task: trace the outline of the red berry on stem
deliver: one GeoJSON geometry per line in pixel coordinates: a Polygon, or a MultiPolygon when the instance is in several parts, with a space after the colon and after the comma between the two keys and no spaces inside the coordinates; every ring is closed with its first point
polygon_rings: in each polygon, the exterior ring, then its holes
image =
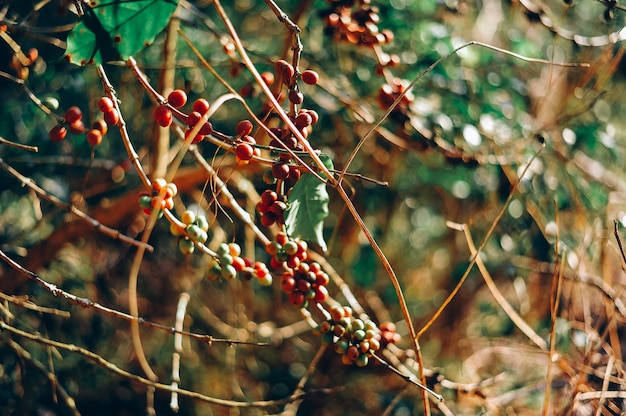
{"type": "Polygon", "coordinates": [[[274,66],[275,72],[278,74],[282,74],[283,71],[286,66],[290,64],[286,61],[281,59],[281,60],[276,61],[275,65],[274,66]]]}
{"type": "Polygon", "coordinates": [[[314,124],[318,122],[319,120],[319,116],[317,112],[313,110],[305,110],[306,113],[310,115],[312,120],[311,124],[314,124]]]}
{"type": "Polygon", "coordinates": [[[317,72],[312,70],[306,70],[301,74],[301,78],[303,82],[309,85],[314,85],[318,83],[319,81],[319,76],[317,72]]]}
{"type": "Polygon", "coordinates": [[[100,130],[93,129],[89,129],[91,130],[88,130],[86,136],[88,143],[92,145],[92,146],[96,146],[100,144],[101,143],[103,138],[102,134],[100,130]]]}
{"type": "Polygon", "coordinates": [[[291,276],[287,275],[283,275],[281,279],[281,286],[284,292],[290,293],[294,290],[296,283],[295,279],[291,276]]]}
{"type": "Polygon", "coordinates": [[[276,215],[270,212],[266,212],[261,215],[261,224],[266,227],[268,227],[272,225],[276,222],[276,215]]]}
{"type": "Polygon", "coordinates": [[[203,115],[204,114],[209,110],[210,106],[209,102],[205,99],[201,98],[195,101],[193,105],[193,111],[195,111],[203,115]]]}
{"type": "Polygon", "coordinates": [[[82,119],[82,111],[76,106],[72,106],[66,111],[65,116],[64,118],[67,123],[70,124],[74,123],[82,119]]]}
{"type": "Polygon", "coordinates": [[[305,112],[302,112],[298,114],[294,120],[294,125],[300,129],[306,128],[312,124],[312,116],[305,112]]]}
{"type": "Polygon", "coordinates": [[[289,299],[292,304],[296,306],[300,306],[303,305],[305,298],[304,299],[304,294],[300,292],[291,292],[289,299]]]}
{"type": "Polygon", "coordinates": [[[199,132],[199,134],[204,135],[208,135],[212,133],[213,132],[212,125],[211,123],[207,121],[207,122],[204,123],[199,132]]]}
{"type": "Polygon", "coordinates": [[[178,89],[173,91],[168,95],[167,100],[169,104],[176,108],[179,108],[183,106],[187,103],[187,94],[182,90],[178,89]]]}
{"type": "Polygon", "coordinates": [[[289,239],[287,235],[283,232],[280,232],[276,234],[275,240],[281,247],[285,245],[289,239]]]}
{"type": "Polygon", "coordinates": [[[83,121],[79,119],[75,121],[68,126],[70,133],[78,135],[79,134],[81,134],[85,132],[85,126],[83,121]]]}
{"type": "Polygon", "coordinates": [[[235,130],[237,134],[237,135],[242,136],[248,135],[252,133],[253,127],[253,123],[248,120],[241,120],[236,126],[235,130]]]}
{"type": "Polygon", "coordinates": [[[97,104],[99,110],[104,113],[111,111],[114,109],[114,104],[111,98],[107,97],[108,96],[104,96],[99,99],[99,100],[97,104]]]}
{"type": "Polygon", "coordinates": [[[302,104],[302,103],[304,99],[304,95],[299,91],[295,90],[291,90],[288,95],[289,100],[294,104],[298,105],[302,104]]]}
{"type": "Polygon", "coordinates": [[[235,153],[237,157],[237,158],[243,161],[248,161],[252,158],[254,151],[253,147],[250,144],[246,143],[240,143],[235,146],[235,153]]]}
{"type": "Polygon", "coordinates": [[[108,130],[108,126],[106,122],[102,119],[96,119],[92,124],[92,129],[99,130],[102,135],[106,134],[108,130]]]}
{"type": "Polygon", "coordinates": [[[65,139],[67,135],[67,130],[65,126],[59,124],[59,125],[54,126],[49,132],[49,138],[54,142],[59,142],[65,139]]]}
{"type": "Polygon", "coordinates": [[[155,111],[154,117],[158,124],[162,127],[169,127],[172,122],[172,115],[171,111],[168,107],[164,105],[159,105],[155,111]]]}
{"type": "Polygon", "coordinates": [[[322,302],[326,300],[328,296],[328,291],[326,287],[324,286],[320,286],[316,289],[314,301],[318,302],[322,302]]]}
{"type": "Polygon", "coordinates": [[[187,118],[187,125],[190,127],[192,127],[196,125],[200,120],[202,116],[199,112],[194,111],[190,113],[187,118]]]}
{"type": "Polygon", "coordinates": [[[290,173],[289,166],[287,163],[281,162],[277,162],[272,165],[272,173],[275,178],[281,180],[287,179],[290,173]]]}
{"type": "Polygon", "coordinates": [[[106,112],[103,114],[104,120],[108,125],[117,125],[120,119],[119,114],[119,113],[116,109],[112,109],[111,111],[106,112]]]}
{"type": "Polygon", "coordinates": [[[264,205],[268,207],[272,205],[278,198],[278,196],[276,192],[271,190],[265,190],[261,195],[261,201],[264,205]]]}

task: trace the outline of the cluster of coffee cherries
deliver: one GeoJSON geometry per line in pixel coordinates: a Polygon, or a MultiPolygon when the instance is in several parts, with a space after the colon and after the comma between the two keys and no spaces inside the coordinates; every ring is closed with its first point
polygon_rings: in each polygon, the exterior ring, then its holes
{"type": "Polygon", "coordinates": [[[274,190],[266,190],[261,194],[261,198],[257,204],[256,207],[257,212],[261,214],[260,220],[262,225],[268,227],[276,223],[280,225],[284,224],[284,213],[288,206],[284,199],[279,197],[279,195],[274,190]]]}
{"type": "MultiPolygon", "coordinates": [[[[210,105],[208,101],[202,98],[197,99],[193,104],[192,111],[187,115],[177,110],[173,111],[172,109],[178,109],[184,107],[188,100],[187,95],[183,90],[177,89],[169,93],[167,99],[167,103],[159,105],[155,110],[154,117],[157,123],[162,127],[169,127],[173,121],[174,113],[189,127],[185,132],[185,137],[188,138],[194,128],[209,109],[210,105]]],[[[213,132],[212,125],[209,121],[205,121],[191,141],[193,143],[197,143],[205,139],[205,137],[213,132]]]]}
{"type": "Polygon", "coordinates": [[[289,300],[291,304],[301,307],[307,307],[310,302],[322,302],[326,300],[328,296],[328,291],[326,287],[329,282],[329,276],[322,270],[320,265],[316,262],[308,263],[303,262],[293,269],[288,269],[283,272],[281,278],[281,286],[284,292],[289,293],[289,300]]]}
{"type": "Polygon", "coordinates": [[[265,248],[267,253],[271,256],[270,265],[271,268],[277,270],[283,270],[295,269],[304,261],[308,258],[308,244],[303,240],[290,238],[285,232],[280,232],[276,234],[275,239],[267,244],[265,248]]]}
{"type": "Polygon", "coordinates": [[[83,119],[83,114],[80,108],[76,106],[72,106],[66,110],[62,122],[54,126],[49,132],[49,137],[51,141],[58,142],[64,140],[67,136],[68,131],[75,135],[86,134],[86,138],[89,144],[96,146],[100,144],[108,129],[108,124],[116,124],[119,120],[119,115],[113,107],[111,99],[107,97],[102,97],[98,103],[98,106],[104,113],[104,119],[96,119],[88,130],[83,119]],[[106,113],[101,107],[101,103],[105,98],[110,104],[112,111],[106,113]]]}
{"type": "Polygon", "coordinates": [[[171,234],[179,237],[178,246],[180,251],[184,254],[190,254],[194,252],[196,243],[200,243],[204,244],[208,239],[208,234],[209,224],[205,216],[197,214],[191,210],[186,210],[181,217],[181,221],[185,226],[183,231],[176,223],[171,223],[170,228],[170,232],[171,234]]]}
{"type": "Polygon", "coordinates": [[[321,335],[323,344],[333,345],[335,351],[342,356],[342,364],[349,365],[355,364],[361,368],[367,365],[371,356],[381,348],[380,335],[380,331],[374,322],[368,320],[364,321],[353,316],[351,308],[343,306],[336,305],[329,308],[329,312],[330,318],[320,324],[316,331],[321,335]]]}
{"type": "Polygon", "coordinates": [[[156,178],[152,184],[152,193],[142,192],[139,197],[139,204],[143,211],[147,215],[151,215],[153,209],[157,209],[159,218],[163,215],[163,209],[171,210],[174,205],[173,197],[177,194],[177,186],[173,183],[168,183],[164,178],[156,178]]]}
{"type": "Polygon", "coordinates": [[[241,247],[236,243],[221,243],[216,250],[216,257],[211,260],[207,267],[207,278],[212,281],[222,278],[227,280],[231,280],[240,275],[243,280],[251,280],[254,276],[262,286],[270,286],[273,280],[270,272],[265,264],[261,262],[254,262],[247,258],[241,256],[241,247]]]}
{"type": "Polygon", "coordinates": [[[377,8],[370,5],[370,0],[329,0],[330,8],[323,11],[322,15],[325,25],[325,32],[330,35],[336,40],[356,45],[371,47],[375,45],[387,44],[393,40],[393,33],[389,30],[379,30],[378,25],[380,21],[377,8]]]}
{"type": "MultiPolygon", "coordinates": [[[[387,110],[401,94],[405,92],[409,83],[408,81],[398,78],[394,78],[390,84],[384,84],[379,90],[376,99],[381,109],[387,110]]],[[[404,95],[392,112],[391,116],[394,120],[402,122],[406,120],[408,116],[410,106],[414,100],[414,95],[410,91],[404,95]]]]}

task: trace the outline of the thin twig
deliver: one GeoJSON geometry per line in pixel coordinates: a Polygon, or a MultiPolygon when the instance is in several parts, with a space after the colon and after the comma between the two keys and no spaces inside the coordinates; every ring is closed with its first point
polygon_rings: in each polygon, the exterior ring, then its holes
{"type": "Polygon", "coordinates": [[[465,223],[458,226],[463,230],[471,254],[486,283],[488,288],[500,306],[518,328],[542,350],[546,351],[549,347],[546,343],[517,313],[498,289],[490,274],[479,255],[480,251],[476,249],[474,242],[468,227],[465,223]]]}
{"type": "MultiPolygon", "coordinates": [[[[488,241],[505,212],[508,205],[512,199],[519,184],[523,179],[526,173],[535,160],[545,148],[544,144],[539,151],[533,155],[522,171],[521,175],[513,185],[506,200],[496,216],[476,251],[471,257],[470,261],[464,273],[455,287],[437,310],[433,316],[422,328],[417,335],[419,337],[429,329],[458,292],[476,263],[478,257],[488,241]]],[[[452,222],[447,222],[448,226],[454,229],[463,230],[463,225],[456,224],[452,222]]]]}
{"type": "MultiPolygon", "coordinates": [[[[0,320],[0,328],[23,338],[46,345],[76,353],[83,356],[110,371],[122,377],[162,391],[171,392],[175,391],[170,385],[154,382],[138,375],[133,374],[108,361],[101,356],[89,350],[72,344],[68,344],[56,341],[34,334],[19,329],[11,326],[0,320]]],[[[239,408],[263,408],[283,405],[303,398],[307,395],[313,393],[333,393],[332,389],[325,389],[307,393],[294,394],[282,399],[262,401],[237,401],[221,399],[208,396],[195,392],[183,389],[177,389],[176,391],[179,395],[188,397],[197,400],[226,407],[239,408]]]]}
{"type": "Polygon", "coordinates": [[[618,228],[619,227],[618,222],[615,218],[614,221],[614,235],[619,248],[619,250],[621,254],[623,262],[621,266],[623,271],[625,269],[626,261],[626,253],[625,253],[619,233],[618,228]]]}
{"type": "Polygon", "coordinates": [[[397,97],[384,114],[368,131],[360,140],[353,150],[344,166],[342,173],[339,176],[338,181],[341,182],[345,174],[359,151],[366,141],[390,115],[404,97],[405,95],[409,93],[415,84],[432,71],[442,62],[457,54],[461,50],[470,46],[479,46],[512,56],[516,58],[527,62],[544,64],[553,66],[574,67],[590,67],[589,63],[556,63],[552,61],[543,59],[526,57],[507,50],[503,49],[477,41],[472,41],[458,47],[451,52],[437,60],[410,82],[404,91],[397,97]]]}
{"type": "Polygon", "coordinates": [[[117,318],[130,322],[135,322],[140,325],[150,328],[161,330],[173,334],[179,334],[210,345],[214,343],[223,343],[228,345],[243,344],[257,346],[269,346],[269,343],[261,343],[228,339],[215,338],[210,335],[205,335],[179,330],[175,328],[149,321],[141,317],[136,317],[104,306],[87,298],[79,297],[61,289],[55,285],[46,281],[34,272],[26,269],[6,255],[1,249],[0,252],[0,258],[4,261],[11,267],[23,274],[43,288],[54,296],[61,297],[73,304],[85,308],[91,308],[117,318]]]}
{"type": "Polygon", "coordinates": [[[53,386],[54,390],[61,398],[67,407],[71,412],[72,415],[76,416],[80,416],[80,413],[76,407],[76,403],[75,401],[60,384],[56,375],[48,370],[41,362],[37,360],[26,350],[19,344],[13,340],[9,340],[9,345],[21,358],[26,360],[38,370],[43,373],[53,386]]]}
{"type": "Polygon", "coordinates": [[[6,145],[28,151],[34,152],[38,152],[39,150],[37,146],[34,146],[26,145],[10,141],[1,137],[0,138],[0,144],[6,145]]]}
{"type": "Polygon", "coordinates": [[[131,245],[142,247],[150,252],[153,252],[153,247],[146,243],[138,241],[123,234],[118,230],[108,227],[81,211],[73,205],[62,201],[58,198],[50,194],[40,187],[31,179],[23,175],[9,165],[0,157],[0,167],[20,181],[21,184],[32,190],[39,196],[63,210],[71,213],[90,224],[98,231],[105,235],[109,236],[110,238],[117,239],[131,245]]]}
{"type": "MultiPolygon", "coordinates": [[[[179,404],[177,391],[180,383],[180,363],[181,355],[183,351],[182,342],[183,339],[181,333],[176,333],[174,337],[174,351],[172,361],[172,390],[170,403],[170,407],[176,414],[179,410],[179,404]]],[[[182,331],[186,314],[186,310],[190,297],[189,293],[185,292],[180,295],[176,311],[175,327],[177,331],[182,331]]]]}
{"type": "Polygon", "coordinates": [[[400,377],[407,382],[416,386],[430,394],[434,398],[438,401],[442,403],[444,397],[437,393],[411,376],[403,374],[403,373],[388,363],[383,359],[377,355],[373,354],[372,357],[392,372],[400,377]]]}
{"type": "Polygon", "coordinates": [[[65,318],[69,318],[71,316],[70,312],[62,310],[40,306],[36,304],[29,300],[28,296],[11,296],[4,293],[0,291],[0,299],[18,306],[43,314],[48,314],[57,316],[65,318]]]}

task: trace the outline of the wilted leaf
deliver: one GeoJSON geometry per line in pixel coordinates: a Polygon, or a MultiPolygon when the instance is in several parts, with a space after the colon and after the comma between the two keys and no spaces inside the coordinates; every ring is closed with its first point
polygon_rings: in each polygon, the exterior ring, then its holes
{"type": "Polygon", "coordinates": [[[82,65],[91,63],[98,64],[112,60],[125,60],[153,42],[156,36],[165,28],[177,6],[178,0],[93,0],[83,6],[85,10],[85,15],[68,36],[66,55],[71,63],[82,65]]]}
{"type": "MultiPolygon", "coordinates": [[[[327,247],[323,235],[323,221],[327,217],[329,212],[328,207],[329,197],[325,183],[320,182],[316,177],[309,173],[305,173],[296,183],[289,194],[288,198],[289,206],[285,213],[285,223],[288,234],[295,237],[299,237],[305,240],[319,245],[322,250],[326,251],[327,247]]],[[[325,155],[320,155],[320,157],[327,168],[332,169],[333,165],[329,157],[325,155]]]]}

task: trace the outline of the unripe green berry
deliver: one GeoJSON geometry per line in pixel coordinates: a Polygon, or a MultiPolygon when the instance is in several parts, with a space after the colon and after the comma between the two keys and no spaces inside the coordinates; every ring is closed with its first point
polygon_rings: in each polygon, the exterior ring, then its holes
{"type": "Polygon", "coordinates": [[[139,199],[139,204],[141,208],[151,208],[152,204],[152,199],[150,196],[146,195],[142,195],[139,199]]]}
{"type": "Polygon", "coordinates": [[[215,281],[219,279],[222,275],[222,269],[218,261],[214,259],[209,262],[207,269],[207,278],[212,281],[215,281]]]}
{"type": "Polygon", "coordinates": [[[182,253],[186,255],[194,252],[195,248],[194,242],[188,239],[184,238],[183,238],[179,240],[179,248],[182,253]]]}
{"type": "Polygon", "coordinates": [[[362,354],[355,360],[355,364],[359,367],[364,367],[368,365],[369,359],[367,355],[366,354],[362,354]]]}
{"type": "Polygon", "coordinates": [[[186,228],[187,234],[191,240],[196,241],[200,241],[200,234],[204,232],[196,225],[192,224],[193,225],[190,225],[186,228]]]}
{"type": "Polygon", "coordinates": [[[229,265],[222,265],[222,269],[221,273],[224,278],[228,280],[231,280],[235,278],[237,273],[235,269],[232,265],[228,264],[229,265]]]}
{"type": "Polygon", "coordinates": [[[233,263],[233,256],[232,256],[229,254],[224,254],[219,257],[219,260],[223,267],[226,265],[232,265],[233,263]]]}
{"type": "Polygon", "coordinates": [[[292,240],[286,243],[283,247],[284,252],[288,255],[294,255],[296,254],[298,250],[298,246],[296,242],[292,240]]]}
{"type": "Polygon", "coordinates": [[[208,232],[209,226],[209,224],[205,216],[201,215],[198,215],[195,220],[195,224],[203,230],[203,231],[208,232]]]}
{"type": "Polygon", "coordinates": [[[225,255],[230,253],[229,247],[228,244],[224,243],[221,243],[218,247],[216,251],[216,254],[219,256],[225,255]]]}

